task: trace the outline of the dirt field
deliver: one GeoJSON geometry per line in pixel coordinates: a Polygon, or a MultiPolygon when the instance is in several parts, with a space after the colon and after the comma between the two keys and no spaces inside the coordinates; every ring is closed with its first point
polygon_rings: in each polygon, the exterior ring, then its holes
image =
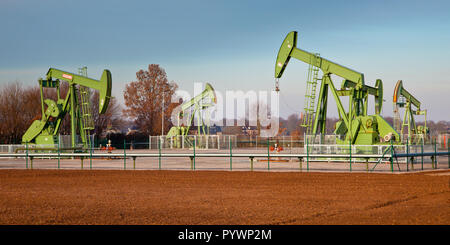
{"type": "Polygon", "coordinates": [[[258,225],[331,224],[379,224],[450,225],[450,171],[441,171],[401,174],[329,173],[213,171],[81,170],[0,170],[0,225],[18,224],[22,225],[57,224],[79,225],[86,224],[113,225],[144,225],[149,224],[168,225],[258,225]]]}

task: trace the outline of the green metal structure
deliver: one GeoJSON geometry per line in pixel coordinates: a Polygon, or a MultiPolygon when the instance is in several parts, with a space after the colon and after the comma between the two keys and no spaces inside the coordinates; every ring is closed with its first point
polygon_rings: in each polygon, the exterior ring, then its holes
{"type": "MultiPolygon", "coordinates": [[[[84,135],[90,136],[90,131],[95,129],[94,123],[91,110],[90,97],[91,99],[90,89],[87,87],[79,85],[80,109],[81,117],[82,119],[81,130],[84,131],[84,135]]],[[[87,67],[81,67],[83,68],[79,68],[79,75],[86,77],[88,77],[87,72],[87,67]]],[[[90,137],[86,137],[86,142],[88,146],[90,146],[92,142],[90,141],[90,137]]]]}
{"type": "MultiPolygon", "coordinates": [[[[302,120],[301,126],[305,128],[308,135],[311,134],[313,122],[315,111],[315,102],[317,83],[322,79],[319,76],[319,68],[315,67],[310,62],[308,69],[308,74],[306,84],[307,82],[307,87],[305,93],[304,109],[304,113],[301,118],[302,120]]],[[[320,54],[315,54],[316,58],[320,54]]]]}
{"type": "MultiPolygon", "coordinates": [[[[394,114],[398,114],[399,107],[402,108],[404,107],[405,109],[403,120],[401,124],[400,130],[402,135],[404,135],[404,127],[406,126],[408,129],[408,137],[410,143],[413,140],[412,137],[414,135],[423,135],[424,139],[426,138],[428,131],[426,124],[426,118],[427,110],[421,110],[421,102],[417,99],[409,92],[404,88],[402,80],[399,80],[396,85],[394,91],[393,98],[394,110],[394,114]],[[424,126],[417,126],[413,115],[424,115],[425,119],[424,126]],[[413,110],[412,106],[413,106],[417,109],[413,110]]],[[[395,119],[396,121],[399,119],[395,119]]],[[[396,124],[397,122],[393,123],[396,124]]]]}
{"type": "Polygon", "coordinates": [[[196,96],[190,100],[184,103],[179,107],[180,111],[178,114],[177,122],[177,126],[173,126],[169,131],[165,138],[172,138],[172,136],[176,141],[176,146],[179,147],[180,143],[178,137],[174,137],[175,136],[188,135],[191,126],[196,114],[197,116],[198,135],[209,135],[209,115],[205,116],[205,120],[203,119],[202,112],[208,108],[215,105],[217,102],[217,98],[214,90],[210,83],[206,83],[204,91],[196,96]],[[182,125],[181,121],[186,114],[190,113],[189,117],[186,125],[182,125]]]}
{"type": "Polygon", "coordinates": [[[95,80],[83,75],[78,75],[53,68],[50,68],[47,73],[46,80],[39,79],[41,99],[42,116],[40,120],[35,120],[22,137],[22,144],[31,144],[44,145],[51,148],[54,144],[58,144],[58,136],[60,127],[63,120],[67,113],[70,113],[71,123],[71,143],[73,148],[77,146],[76,137],[79,133],[81,137],[83,148],[87,149],[89,145],[87,130],[93,129],[92,119],[90,112],[87,108],[89,97],[82,93],[88,88],[99,91],[99,114],[105,113],[107,109],[111,95],[112,81],[111,71],[105,69],[100,80],[95,80]],[[57,101],[49,99],[44,99],[43,88],[56,88],[57,94],[57,101]],[[65,100],[60,97],[60,82],[67,82],[69,86],[65,100]]]}
{"type": "Polygon", "coordinates": [[[314,118],[313,124],[305,124],[312,127],[311,134],[318,134],[325,135],[326,131],[326,123],[328,96],[330,90],[336,102],[339,115],[339,120],[335,126],[334,134],[338,135],[337,143],[342,144],[347,144],[370,145],[388,142],[392,139],[397,142],[399,141],[399,135],[380,115],[382,107],[383,97],[383,88],[381,79],[377,79],[374,87],[366,85],[363,74],[328,60],[317,55],[297,48],[297,32],[293,31],[288,34],[284,40],[279,50],[275,66],[275,78],[280,79],[291,57],[295,58],[321,70],[323,74],[321,79],[315,79],[321,81],[320,89],[315,111],[305,113],[310,113],[314,118]],[[374,96],[375,102],[375,115],[368,115],[368,99],[369,95],[374,96]],[[340,90],[336,89],[330,75],[335,75],[344,79],[341,86],[340,90]],[[346,111],[340,98],[343,96],[348,96],[349,100],[348,110],[346,111]]]}

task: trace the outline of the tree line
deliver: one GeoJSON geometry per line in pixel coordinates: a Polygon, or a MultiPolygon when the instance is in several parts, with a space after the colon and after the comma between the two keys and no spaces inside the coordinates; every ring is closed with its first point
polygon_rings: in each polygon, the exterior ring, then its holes
{"type": "MultiPolygon", "coordinates": [[[[123,94],[124,102],[124,107],[118,103],[116,98],[111,98],[106,114],[98,115],[98,94],[95,90],[91,95],[91,104],[95,129],[90,133],[99,136],[113,128],[119,129],[130,128],[136,129],[143,135],[160,135],[162,130],[166,133],[173,126],[170,119],[173,109],[181,103],[171,103],[171,99],[178,87],[174,81],[169,81],[165,70],[157,64],[149,64],[147,70],[140,69],[136,74],[136,80],[127,83],[123,94]]],[[[0,90],[0,144],[20,144],[23,135],[33,121],[41,119],[41,99],[39,85],[25,86],[17,81],[1,85],[0,90]]],[[[285,135],[302,136],[305,128],[300,127],[301,119],[298,114],[292,114],[285,119],[280,117],[280,134],[285,135]]],[[[428,121],[427,125],[432,133],[445,132],[450,128],[450,121],[428,121]]],[[[60,129],[60,134],[70,134],[70,124],[69,115],[67,114],[60,129]]],[[[56,89],[45,88],[43,97],[56,100],[56,89]]],[[[327,118],[327,133],[331,134],[338,119],[334,118],[327,118]]],[[[65,98],[68,88],[67,83],[61,83],[61,97],[65,98]]],[[[387,116],[386,121],[393,126],[393,118],[387,116]]]]}

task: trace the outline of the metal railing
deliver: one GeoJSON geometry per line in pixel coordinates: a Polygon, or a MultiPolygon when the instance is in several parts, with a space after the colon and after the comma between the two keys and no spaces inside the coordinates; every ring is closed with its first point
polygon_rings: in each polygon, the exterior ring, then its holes
{"type": "MultiPolygon", "coordinates": [[[[309,171],[310,160],[317,158],[329,158],[345,160],[349,162],[349,171],[352,172],[352,164],[355,158],[366,160],[367,168],[369,172],[368,163],[370,159],[386,160],[390,162],[391,173],[395,171],[393,165],[396,158],[404,157],[408,158],[415,157],[431,156],[435,159],[439,156],[449,156],[449,169],[450,167],[450,152],[434,152],[412,153],[394,153],[392,152],[386,153],[392,149],[388,149],[384,154],[352,154],[351,151],[347,154],[313,154],[308,152],[299,154],[275,153],[270,153],[270,150],[265,153],[233,153],[232,151],[225,153],[199,153],[194,151],[186,153],[164,153],[160,151],[157,153],[138,153],[128,152],[124,149],[121,153],[116,152],[106,153],[95,153],[91,152],[79,153],[44,152],[44,153],[37,152],[11,153],[0,153],[0,158],[25,158],[26,162],[26,167],[28,170],[30,160],[30,167],[33,168],[33,159],[38,158],[44,158],[57,159],[59,169],[59,160],[69,158],[81,159],[82,165],[84,160],[90,160],[92,165],[92,159],[103,158],[110,158],[123,159],[125,169],[127,159],[133,159],[133,165],[135,166],[136,158],[145,158],[150,157],[159,159],[159,168],[161,168],[161,159],[175,157],[181,158],[186,157],[190,159],[191,163],[191,169],[195,171],[195,162],[196,158],[229,158],[230,162],[230,171],[232,167],[233,158],[249,158],[252,171],[254,158],[263,158],[267,159],[267,170],[270,170],[270,161],[277,161],[273,157],[280,158],[298,159],[300,168],[302,170],[302,162],[307,164],[306,170],[309,171]]],[[[372,171],[378,165],[375,165],[372,171]]]]}
{"type": "MultiPolygon", "coordinates": [[[[270,163],[276,158],[298,159],[301,170],[304,162],[309,172],[309,164],[313,162],[345,162],[349,164],[349,171],[352,171],[352,164],[364,162],[369,172],[369,163],[374,163],[372,171],[379,166],[381,162],[389,163],[391,172],[394,172],[394,162],[400,172],[399,162],[406,167],[406,171],[414,169],[414,164],[421,164],[420,168],[424,170],[424,163],[430,163],[434,170],[438,165],[437,156],[448,156],[448,166],[450,169],[450,147],[447,143],[447,148],[438,150],[436,142],[432,145],[392,145],[369,145],[365,146],[359,145],[323,145],[306,143],[303,147],[296,147],[294,151],[290,150],[278,151],[273,146],[283,146],[287,142],[268,138],[264,141],[260,140],[258,148],[239,148],[233,138],[228,137],[226,142],[228,146],[224,145],[219,149],[215,148],[209,149],[196,145],[203,141],[193,140],[191,148],[177,149],[164,148],[164,140],[157,140],[157,153],[154,149],[133,150],[131,142],[123,141],[122,149],[108,149],[94,148],[84,149],[84,152],[76,152],[72,149],[62,148],[58,145],[43,146],[33,145],[16,145],[13,153],[10,146],[7,153],[0,153],[0,158],[25,158],[27,169],[29,161],[32,168],[33,159],[57,159],[59,168],[61,159],[74,158],[81,160],[82,166],[84,160],[89,159],[92,166],[92,159],[105,158],[123,159],[125,168],[127,159],[133,159],[134,166],[137,158],[158,158],[159,167],[162,163],[162,158],[189,158],[191,163],[191,169],[195,169],[196,158],[221,158],[228,159],[232,170],[233,158],[249,158],[253,171],[253,160],[258,158],[267,160],[267,169],[270,169],[270,163]]],[[[292,138],[288,144],[292,142],[292,138]]]]}

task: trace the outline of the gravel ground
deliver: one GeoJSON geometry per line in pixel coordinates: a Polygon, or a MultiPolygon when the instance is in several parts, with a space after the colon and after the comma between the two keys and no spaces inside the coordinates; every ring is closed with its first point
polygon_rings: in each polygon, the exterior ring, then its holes
{"type": "Polygon", "coordinates": [[[92,170],[2,169],[0,173],[0,225],[93,225],[278,225],[320,225],[324,224],[377,225],[450,225],[450,170],[445,170],[407,173],[401,174],[377,173],[294,172],[228,171],[128,170],[92,170]]]}

